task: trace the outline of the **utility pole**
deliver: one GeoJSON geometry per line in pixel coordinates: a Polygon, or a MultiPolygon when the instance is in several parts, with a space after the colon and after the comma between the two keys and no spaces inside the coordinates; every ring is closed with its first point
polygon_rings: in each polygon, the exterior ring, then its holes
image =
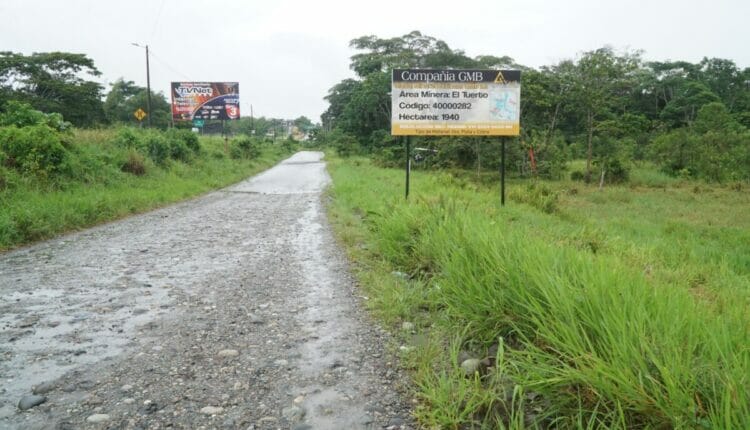
{"type": "Polygon", "coordinates": [[[152,115],[151,106],[151,101],[150,78],[149,55],[149,47],[147,44],[143,46],[137,43],[130,43],[134,46],[145,48],[146,56],[146,61],[147,83],[147,110],[148,115],[147,116],[148,126],[150,129],[152,124],[151,119],[152,115]]]}

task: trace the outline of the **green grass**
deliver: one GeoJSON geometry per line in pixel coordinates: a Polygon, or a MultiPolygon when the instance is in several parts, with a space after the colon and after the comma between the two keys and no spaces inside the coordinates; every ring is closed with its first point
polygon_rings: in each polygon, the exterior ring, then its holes
{"type": "Polygon", "coordinates": [[[497,188],[476,185],[446,173],[414,172],[410,202],[403,200],[403,171],[376,168],[363,158],[330,163],[333,180],[331,217],[350,254],[374,312],[393,328],[408,320],[419,327],[417,336],[401,332],[401,341],[416,348],[404,353],[403,365],[412,369],[419,402],[416,415],[427,428],[749,428],[750,420],[750,193],[719,187],[661,179],[658,173],[638,173],[650,179],[603,190],[572,182],[534,183],[510,182],[508,206],[500,208],[497,188]],[[458,353],[495,359],[481,376],[464,377],[458,353]]]}
{"type": "Polygon", "coordinates": [[[0,191],[0,250],[6,249],[148,210],[196,196],[241,180],[274,164],[289,153],[277,146],[265,146],[260,157],[252,159],[234,159],[226,155],[223,138],[201,138],[202,152],[188,163],[172,160],[163,166],[158,166],[146,159],[146,175],[138,176],[121,171],[117,166],[124,157],[123,150],[111,145],[115,134],[114,130],[77,130],[74,139],[75,158],[73,171],[78,173],[71,178],[65,178],[52,182],[14,175],[12,185],[0,191]]]}

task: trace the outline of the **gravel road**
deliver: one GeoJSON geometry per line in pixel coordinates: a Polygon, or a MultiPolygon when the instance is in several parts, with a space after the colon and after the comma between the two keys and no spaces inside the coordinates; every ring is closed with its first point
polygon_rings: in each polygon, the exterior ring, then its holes
{"type": "Polygon", "coordinates": [[[0,255],[0,429],[162,429],[339,429],[412,428],[408,403],[404,401],[404,379],[387,351],[388,335],[364,313],[360,297],[326,221],[321,193],[330,180],[320,152],[300,152],[264,173],[233,186],[190,201],[0,255]]]}

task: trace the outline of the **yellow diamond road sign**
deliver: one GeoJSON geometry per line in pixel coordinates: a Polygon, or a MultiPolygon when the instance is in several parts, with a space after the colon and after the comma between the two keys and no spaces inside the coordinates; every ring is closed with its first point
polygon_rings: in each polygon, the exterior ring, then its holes
{"type": "Polygon", "coordinates": [[[140,108],[134,112],[134,116],[140,121],[142,121],[147,115],[147,113],[143,110],[140,108]]]}

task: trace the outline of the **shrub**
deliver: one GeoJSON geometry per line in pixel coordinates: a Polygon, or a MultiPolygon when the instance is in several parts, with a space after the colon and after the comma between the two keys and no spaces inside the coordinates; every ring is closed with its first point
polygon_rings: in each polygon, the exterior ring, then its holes
{"type": "Polygon", "coordinates": [[[192,152],[183,139],[172,137],[167,134],[166,140],[168,141],[170,158],[181,161],[186,162],[191,158],[192,152]]]}
{"type": "Polygon", "coordinates": [[[199,139],[197,135],[189,130],[175,129],[171,129],[166,133],[169,139],[180,140],[192,153],[196,155],[200,153],[201,149],[199,139]]]}
{"type": "Polygon", "coordinates": [[[5,112],[0,112],[0,126],[15,126],[20,128],[30,126],[41,125],[45,125],[56,131],[64,131],[70,129],[71,124],[63,120],[62,114],[54,113],[46,114],[40,111],[36,110],[29,104],[12,100],[5,103],[5,112]]]}
{"type": "Polygon", "coordinates": [[[523,190],[510,193],[509,197],[517,201],[528,204],[546,213],[554,213],[557,209],[559,195],[560,194],[545,184],[535,181],[528,184],[523,190]]]}
{"type": "Polygon", "coordinates": [[[348,157],[357,154],[361,152],[361,148],[357,140],[354,136],[348,134],[337,128],[321,136],[322,141],[334,149],[337,153],[339,155],[343,157],[348,157]]]}
{"type": "Polygon", "coordinates": [[[171,149],[169,141],[159,132],[151,132],[146,135],[144,143],[146,152],[149,158],[151,158],[156,164],[164,165],[171,155],[171,149]]]}
{"type": "Polygon", "coordinates": [[[584,181],[585,179],[585,174],[583,171],[577,170],[573,170],[570,175],[570,179],[574,181],[584,181]]]}
{"type": "Polygon", "coordinates": [[[290,136],[286,139],[285,139],[281,142],[281,146],[284,151],[289,152],[293,152],[297,149],[298,145],[297,141],[295,140],[290,136]]]}
{"type": "Polygon", "coordinates": [[[141,137],[137,134],[135,130],[131,128],[121,128],[117,133],[116,137],[114,141],[115,145],[122,148],[131,149],[139,149],[143,147],[143,143],[141,137]]]}
{"type": "Polygon", "coordinates": [[[60,134],[46,125],[36,125],[20,128],[14,126],[0,127],[0,150],[6,154],[4,164],[21,172],[35,175],[39,177],[48,177],[59,173],[68,155],[60,134]]]}
{"type": "Polygon", "coordinates": [[[610,183],[623,183],[628,181],[629,177],[630,167],[623,161],[617,158],[604,158],[606,159],[595,160],[594,165],[600,168],[600,175],[603,168],[605,175],[605,182],[610,183]]]}
{"type": "Polygon", "coordinates": [[[250,159],[259,157],[261,153],[260,143],[257,139],[244,135],[240,135],[232,140],[231,144],[230,153],[231,157],[236,159],[241,158],[246,158],[250,159]]]}
{"type": "Polygon", "coordinates": [[[121,171],[133,174],[137,176],[143,176],[146,172],[145,160],[143,155],[133,150],[128,152],[128,157],[121,167],[121,171]]]}

